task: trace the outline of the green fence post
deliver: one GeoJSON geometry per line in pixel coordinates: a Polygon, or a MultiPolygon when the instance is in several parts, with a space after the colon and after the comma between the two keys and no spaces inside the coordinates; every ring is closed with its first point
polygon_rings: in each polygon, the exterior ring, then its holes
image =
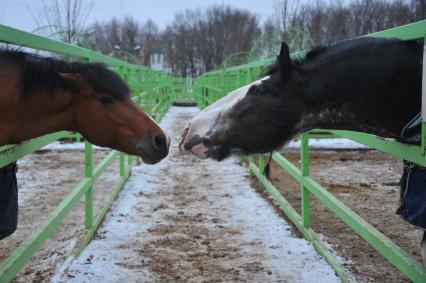
{"type": "MultiPolygon", "coordinates": [[[[85,194],[85,223],[86,229],[91,229],[93,225],[93,188],[91,185],[90,187],[85,194]]],[[[89,178],[93,177],[93,146],[89,141],[85,140],[85,178],[89,178]]]]}
{"type": "MultiPolygon", "coordinates": [[[[93,186],[90,186],[85,195],[85,225],[86,229],[91,229],[93,226],[93,186]]],[[[93,177],[93,146],[89,141],[85,140],[85,177],[89,178],[93,177]]],[[[84,62],[89,64],[91,60],[89,58],[85,58],[83,61],[84,62]]]]}
{"type": "Polygon", "coordinates": [[[259,154],[258,157],[259,170],[261,175],[265,174],[264,173],[265,163],[265,155],[263,154],[259,154]]]}
{"type": "Polygon", "coordinates": [[[247,156],[248,162],[248,164],[250,176],[255,176],[253,172],[252,171],[251,169],[250,171],[250,164],[253,163],[254,163],[254,159],[253,155],[249,155],[247,156]]]}
{"type": "Polygon", "coordinates": [[[120,153],[120,160],[119,164],[120,172],[120,176],[124,176],[125,174],[125,154],[121,152],[120,153]]]}
{"type": "MultiPolygon", "coordinates": [[[[308,177],[310,172],[309,167],[310,163],[309,156],[309,133],[308,132],[301,134],[301,149],[300,147],[301,170],[303,177],[308,177]]],[[[311,224],[310,209],[310,193],[308,189],[303,185],[301,185],[301,203],[302,219],[304,227],[309,228],[311,224]]]]}

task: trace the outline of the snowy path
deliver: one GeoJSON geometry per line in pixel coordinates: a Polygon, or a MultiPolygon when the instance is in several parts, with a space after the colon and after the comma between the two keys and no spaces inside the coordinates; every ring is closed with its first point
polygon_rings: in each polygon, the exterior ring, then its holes
{"type": "Polygon", "coordinates": [[[248,281],[253,282],[338,282],[333,270],[315,251],[307,241],[291,236],[291,228],[272,206],[251,187],[246,168],[239,165],[237,159],[230,159],[220,163],[208,160],[201,161],[191,156],[183,156],[178,153],[177,147],[180,131],[189,119],[197,112],[196,108],[172,107],[161,124],[172,137],[171,153],[167,159],[154,166],[141,165],[135,168],[131,178],[110,211],[95,238],[77,260],[68,260],[60,272],[54,277],[53,282],[222,282],[248,281]]]}

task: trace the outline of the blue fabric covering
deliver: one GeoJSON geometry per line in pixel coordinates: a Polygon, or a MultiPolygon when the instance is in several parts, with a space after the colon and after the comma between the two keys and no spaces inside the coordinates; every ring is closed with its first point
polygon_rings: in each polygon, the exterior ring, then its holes
{"type": "Polygon", "coordinates": [[[16,173],[16,164],[12,164],[7,166],[0,169],[0,240],[10,235],[15,231],[17,227],[18,215],[18,195],[16,173]]]}
{"type": "MultiPolygon", "coordinates": [[[[404,172],[401,181],[401,204],[396,213],[401,216],[407,222],[421,229],[426,230],[426,168],[420,166],[414,163],[410,162],[404,160],[404,172]]],[[[402,131],[401,136],[403,142],[411,144],[420,144],[421,140],[421,117],[419,113],[417,116],[412,119],[402,131]]]]}
{"type": "Polygon", "coordinates": [[[404,169],[404,173],[401,180],[401,205],[397,212],[404,220],[413,225],[426,231],[426,168],[421,167],[405,161],[404,169]]]}

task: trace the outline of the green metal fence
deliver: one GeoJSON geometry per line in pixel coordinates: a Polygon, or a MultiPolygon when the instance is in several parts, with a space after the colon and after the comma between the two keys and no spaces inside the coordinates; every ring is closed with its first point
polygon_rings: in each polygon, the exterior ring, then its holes
{"type": "MultiPolygon", "coordinates": [[[[278,153],[273,153],[273,160],[291,175],[301,184],[302,206],[302,215],[298,214],[290,204],[263,175],[264,155],[258,155],[259,165],[255,165],[253,156],[248,157],[250,170],[259,180],[294,224],[335,269],[338,276],[344,281],[348,281],[348,277],[344,269],[337,262],[331,252],[324,247],[311,228],[310,207],[310,196],[315,196],[333,212],[414,282],[426,282],[426,271],[422,265],[332,195],[324,188],[309,177],[309,150],[308,143],[311,133],[303,133],[301,137],[301,169],[298,168],[278,153]]],[[[0,282],[8,282],[12,279],[53,232],[76,204],[84,195],[86,202],[85,232],[81,249],[89,242],[118,192],[122,189],[130,174],[134,158],[112,150],[101,162],[94,167],[92,144],[85,142],[85,177],[49,216],[43,224],[29,235],[7,259],[0,263],[0,282]],[[100,210],[94,214],[92,185],[112,162],[117,157],[120,161],[120,176],[112,193],[108,196],[100,210]]],[[[0,25],[0,42],[8,43],[61,54],[78,58],[86,62],[98,61],[108,64],[128,82],[131,87],[134,100],[159,121],[173,101],[175,89],[183,86],[165,74],[135,65],[82,48],[70,45],[0,25]]],[[[199,106],[203,108],[212,103],[232,90],[255,80],[273,60],[269,59],[207,73],[197,78],[191,91],[185,88],[184,93],[186,98],[190,92],[199,106]]],[[[422,146],[416,146],[401,144],[391,139],[385,139],[366,134],[345,131],[327,130],[337,136],[348,138],[371,147],[414,162],[426,167],[426,123],[422,124],[422,146]]],[[[31,140],[19,145],[9,145],[0,147],[0,168],[52,142],[72,134],[68,132],[59,132],[31,140]]],[[[369,35],[381,37],[396,37],[404,40],[413,39],[424,39],[426,34],[426,20],[416,23],[369,35]]],[[[291,56],[303,56],[302,52],[291,56]]]]}
{"type": "MultiPolygon", "coordinates": [[[[9,257],[0,263],[0,282],[10,282],[54,231],[68,214],[76,205],[80,199],[85,198],[85,231],[79,253],[92,238],[94,234],[119,191],[122,189],[131,172],[135,158],[113,150],[97,165],[93,165],[93,149],[91,144],[85,141],[85,177],[60,204],[47,218],[43,224],[35,230],[11,253],[9,257]],[[93,212],[93,193],[92,186],[105,170],[117,158],[119,158],[119,168],[120,176],[111,194],[106,198],[99,211],[93,212]]],[[[14,29],[0,24],[0,42],[71,56],[84,62],[102,62],[108,65],[122,77],[130,85],[132,92],[132,99],[158,120],[163,116],[165,112],[172,103],[173,93],[173,78],[163,73],[153,71],[147,68],[135,65],[82,48],[14,29]]],[[[66,132],[59,132],[40,137],[17,145],[0,146],[0,168],[25,156],[56,140],[76,134],[66,132]]]]}
{"type": "MultiPolygon", "coordinates": [[[[307,239],[312,242],[317,251],[335,268],[336,273],[343,282],[349,282],[349,277],[344,268],[340,265],[332,254],[321,242],[311,228],[311,215],[310,198],[316,196],[325,206],[342,220],[412,281],[417,282],[426,282],[426,271],[422,264],[415,260],[411,256],[331,194],[323,187],[309,177],[309,147],[308,143],[311,132],[301,134],[301,147],[300,151],[301,169],[294,165],[279,153],[273,153],[272,157],[274,161],[300,183],[301,191],[301,215],[299,215],[291,205],[265,177],[262,171],[266,160],[262,154],[258,156],[259,165],[255,165],[253,156],[249,157],[249,168],[252,174],[258,178],[260,182],[273,198],[283,211],[307,239]]],[[[229,68],[223,69],[203,74],[194,82],[194,92],[198,104],[202,109],[225,95],[230,91],[253,81],[260,76],[266,66],[272,63],[274,59],[270,59],[229,68]]],[[[422,128],[422,142],[421,146],[408,145],[399,143],[392,139],[385,139],[364,133],[335,130],[325,130],[337,136],[347,138],[370,147],[416,163],[422,166],[426,166],[426,107],[423,107],[422,114],[423,119],[422,128]]],[[[403,40],[417,39],[425,41],[426,31],[426,20],[415,23],[375,33],[367,36],[399,38],[403,40]]],[[[426,105],[426,81],[424,73],[423,84],[423,105],[426,105]]],[[[291,54],[294,57],[303,56],[303,52],[291,54]]]]}
{"type": "Polygon", "coordinates": [[[177,105],[195,105],[194,94],[193,96],[192,89],[192,78],[175,78],[174,81],[174,104],[177,105]]]}

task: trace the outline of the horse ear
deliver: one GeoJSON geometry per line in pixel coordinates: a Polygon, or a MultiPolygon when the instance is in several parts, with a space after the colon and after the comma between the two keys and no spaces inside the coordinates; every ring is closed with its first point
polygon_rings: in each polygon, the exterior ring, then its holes
{"type": "Polygon", "coordinates": [[[67,87],[73,90],[78,90],[82,84],[83,80],[83,75],[79,73],[58,73],[58,75],[63,82],[65,83],[66,87],[67,87]]]}
{"type": "Polygon", "coordinates": [[[288,78],[291,73],[292,69],[292,65],[290,57],[289,47],[288,46],[285,42],[281,42],[281,47],[279,56],[277,56],[277,63],[280,71],[283,78],[288,78]]]}

